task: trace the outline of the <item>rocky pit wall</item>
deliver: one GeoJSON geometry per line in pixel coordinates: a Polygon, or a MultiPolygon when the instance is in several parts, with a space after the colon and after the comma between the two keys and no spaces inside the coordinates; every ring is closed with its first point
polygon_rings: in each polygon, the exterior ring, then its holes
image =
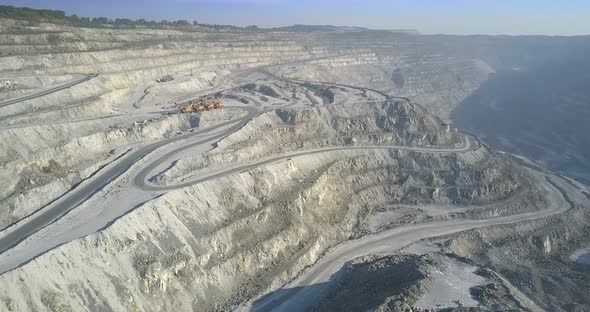
{"type": "Polygon", "coordinates": [[[331,59],[315,63],[305,64],[287,72],[286,76],[291,78],[314,81],[327,81],[379,89],[395,96],[407,97],[425,107],[437,116],[448,122],[454,108],[479,88],[493,70],[480,60],[457,60],[453,62],[446,60],[433,60],[429,62],[415,62],[400,61],[389,64],[380,64],[376,62],[340,62],[331,59]]]}
{"type": "Polygon", "coordinates": [[[104,129],[101,120],[81,123],[67,123],[0,131],[0,142],[12,142],[2,149],[5,153],[2,158],[0,177],[3,187],[0,193],[0,227],[3,227],[33,212],[71,188],[74,184],[86,178],[103,165],[115,159],[134,147],[168,137],[179,131],[184,131],[195,128],[200,125],[206,127],[216,123],[235,118],[239,112],[230,111],[207,114],[202,123],[199,117],[192,115],[173,115],[158,118],[144,124],[131,125],[127,128],[104,129]],[[51,137],[60,139],[52,143],[51,137]],[[67,142],[63,138],[71,138],[67,142]]]}
{"type": "MultiPolygon", "coordinates": [[[[154,139],[186,128],[183,121],[166,122],[158,125],[161,129],[147,134],[127,127],[134,122],[145,118],[137,108],[149,104],[156,106],[166,104],[159,100],[160,96],[177,96],[206,89],[236,68],[301,60],[316,56],[288,38],[270,34],[263,40],[253,40],[258,35],[214,34],[206,32],[189,33],[180,31],[80,29],[42,25],[41,29],[24,27],[21,34],[0,35],[0,42],[6,49],[15,48],[0,57],[0,72],[9,79],[15,80],[10,87],[1,90],[5,97],[16,94],[30,94],[80,78],[85,74],[100,73],[98,77],[52,94],[0,108],[0,125],[8,127],[0,132],[5,146],[0,151],[4,188],[0,198],[6,200],[8,196],[21,196],[14,191],[18,180],[13,178],[30,166],[45,167],[49,161],[54,161],[60,168],[77,167],[73,170],[87,170],[104,161],[104,155],[114,149],[126,147],[142,142],[141,135],[154,139]],[[155,80],[167,74],[190,76],[180,83],[157,85],[155,80]],[[127,125],[113,122],[116,118],[92,120],[98,118],[131,113],[127,125]],[[140,103],[134,103],[133,97],[137,88],[145,88],[145,93],[140,103]],[[81,119],[89,122],[68,124],[64,122],[81,119]],[[113,49],[107,42],[115,42],[123,44],[113,49]],[[48,27],[55,32],[50,35],[41,32],[48,27]],[[53,45],[56,50],[46,51],[45,45],[53,45]],[[43,124],[57,121],[65,123],[43,126],[43,124]],[[91,166],[81,166],[83,161],[89,162],[91,166]],[[90,45],[79,45],[87,40],[90,45]]],[[[29,176],[35,181],[35,186],[21,183],[21,190],[28,191],[56,181],[30,169],[29,176]]],[[[60,184],[58,192],[38,191],[30,193],[50,196],[61,193],[77,177],[73,176],[60,184]]],[[[2,204],[2,215],[11,214],[8,210],[19,209],[12,199],[10,204],[2,204]]],[[[16,215],[26,215],[29,209],[25,208],[16,215]]],[[[331,53],[324,50],[315,50],[319,53],[331,53]]],[[[17,202],[30,201],[24,198],[17,202]]]]}
{"type": "MultiPolygon", "coordinates": [[[[405,151],[362,151],[332,152],[300,157],[166,193],[125,215],[103,231],[65,244],[4,275],[0,283],[0,297],[5,298],[6,308],[11,307],[17,310],[50,309],[136,311],[226,310],[269,289],[275,289],[295,276],[299,271],[315,262],[328,247],[356,236],[359,222],[372,207],[396,203],[401,204],[432,203],[438,201],[468,204],[498,200],[517,190],[522,177],[514,167],[497,168],[498,165],[511,166],[508,162],[497,162],[491,172],[489,156],[484,146],[477,150],[461,154],[424,154],[405,151]],[[452,186],[469,192],[445,192],[445,186],[452,186]]],[[[319,110],[281,112],[275,121],[286,120],[292,127],[309,119],[300,117],[319,110]]],[[[232,146],[249,137],[252,130],[245,127],[228,139],[232,146]]],[[[334,119],[342,111],[336,109],[324,111],[323,122],[334,119]]],[[[376,112],[388,112],[387,108],[394,103],[375,107],[376,112]]],[[[445,133],[443,123],[431,126],[445,133]]],[[[448,143],[455,143],[453,133],[448,133],[448,143]]],[[[347,126],[339,130],[354,132],[347,126]]]]}
{"type": "MultiPolygon", "coordinates": [[[[442,238],[447,240],[445,251],[467,258],[478,265],[488,269],[498,276],[497,280],[517,290],[510,292],[514,295],[521,291],[525,297],[518,298],[525,303],[532,301],[534,306],[547,311],[584,311],[590,304],[587,291],[590,287],[590,271],[588,267],[575,262],[567,256],[573,251],[589,244],[590,227],[588,227],[590,201],[581,195],[575,197],[570,185],[559,179],[554,179],[554,183],[569,193],[567,198],[571,201],[575,208],[564,214],[534,221],[529,221],[512,225],[481,228],[442,238]]],[[[503,298],[495,298],[491,296],[480,298],[492,304],[501,302],[503,298]]]]}
{"type": "MultiPolygon", "coordinates": [[[[266,291],[276,289],[319,258],[328,247],[364,233],[359,223],[376,207],[400,204],[440,203],[467,206],[515,199],[510,205],[466,213],[468,217],[500,215],[540,208],[543,200],[526,175],[508,159],[481,146],[474,151],[444,155],[396,151],[352,151],[303,156],[231,176],[166,193],[127,214],[102,231],[65,244],[2,276],[0,283],[0,311],[146,311],[225,310],[266,291]]],[[[113,112],[128,112],[132,105],[122,105],[137,90],[148,90],[145,103],[155,105],[159,96],[201,90],[234,70],[291,62],[284,72],[294,77],[375,86],[396,95],[409,96],[446,119],[451,108],[476,89],[493,69],[471,56],[450,53],[444,45],[422,44],[422,36],[395,36],[366,40],[346,38],[309,40],[292,33],[224,33],[141,30],[79,29],[43,24],[37,29],[10,24],[28,32],[0,34],[0,74],[18,82],[0,90],[2,98],[39,91],[48,85],[61,84],[80,74],[100,73],[98,78],[57,93],[0,109],[2,126],[35,123],[39,125],[0,131],[2,168],[1,221],[5,224],[44,204],[41,199],[54,198],[112,156],[134,145],[148,142],[195,126],[187,117],[170,116],[138,127],[98,121],[44,125],[48,121],[100,117],[113,112]],[[155,85],[155,80],[165,75],[184,76],[196,72],[186,83],[155,85]],[[314,58],[312,65],[302,62],[314,58]],[[56,78],[49,73],[69,78],[56,78]]],[[[392,116],[382,116],[388,107],[375,105],[366,113],[367,107],[330,108],[265,114],[219,144],[219,152],[177,163],[161,183],[193,174],[195,170],[235,161],[239,152],[254,159],[276,152],[330,144],[386,142],[432,145],[456,144],[455,132],[439,121],[435,122],[405,105],[392,116]],[[287,138],[281,148],[277,143],[283,137],[287,138]]],[[[582,292],[590,287],[580,267],[563,258],[562,252],[585,245],[587,212],[580,207],[562,219],[556,217],[515,226],[495,227],[459,233],[449,245],[449,251],[495,268],[544,307],[567,310],[578,303],[587,305],[582,292]],[[515,264],[513,259],[523,259],[523,264],[515,264]]]]}
{"type": "MultiPolygon", "coordinates": [[[[2,149],[6,174],[14,175],[22,170],[21,161],[12,162],[18,154],[30,153],[30,149],[37,151],[41,145],[47,148],[46,154],[55,154],[55,150],[65,149],[70,142],[63,142],[62,138],[73,133],[66,134],[49,126],[43,133],[44,142],[39,142],[39,136],[31,133],[37,130],[19,129],[19,125],[41,124],[50,122],[98,118],[114,114],[135,114],[142,109],[158,109],[165,105],[171,105],[169,97],[183,95],[208,88],[217,83],[232,71],[256,66],[296,62],[297,66],[303,61],[324,58],[328,59],[314,61],[314,66],[325,61],[335,66],[330,70],[337,74],[338,69],[353,66],[386,66],[411,61],[406,55],[413,47],[385,56],[382,52],[391,48],[388,44],[367,45],[359,43],[319,40],[310,41],[303,34],[289,33],[237,33],[187,32],[171,30],[129,30],[83,29],[45,24],[35,27],[25,27],[18,23],[11,23],[11,33],[0,35],[0,43],[4,52],[0,58],[0,73],[15,82],[10,88],[2,91],[4,99],[16,94],[29,94],[76,79],[86,74],[100,73],[98,77],[67,89],[32,100],[0,108],[0,125],[12,127],[5,136],[18,137],[26,147],[20,152],[15,154],[13,148],[2,149]],[[185,81],[159,84],[154,81],[168,73],[185,81]],[[146,90],[138,103],[133,98],[138,88],[146,90]],[[318,47],[317,42],[327,42],[318,47]],[[48,146],[47,142],[57,143],[48,146]]],[[[73,139],[84,149],[91,148],[94,143],[82,137],[93,137],[86,130],[94,127],[92,121],[73,139]]],[[[99,137],[111,135],[111,129],[97,129],[94,135],[99,137]]],[[[395,37],[391,39],[413,42],[412,37],[395,37]]],[[[51,159],[42,156],[38,162],[43,166],[51,159]]],[[[13,181],[5,190],[9,195],[15,186],[13,181]]],[[[354,75],[342,76],[355,83],[354,75]]],[[[53,158],[59,164],[69,160],[53,158]]],[[[95,158],[92,162],[97,163],[101,159],[95,158]]],[[[125,132],[125,126],[119,130],[125,132]]]]}
{"type": "Polygon", "coordinates": [[[11,76],[7,75],[0,78],[0,102],[21,96],[33,91],[45,88],[48,86],[64,84],[79,78],[79,75],[50,75],[24,76],[15,75],[11,76]]]}
{"type": "MultiPolygon", "coordinates": [[[[18,51],[0,60],[0,69],[5,72],[24,71],[51,73],[101,73],[108,89],[132,87],[142,81],[152,81],[165,75],[183,72],[188,73],[195,69],[220,67],[231,68],[297,62],[312,60],[306,64],[297,64],[293,75],[300,78],[318,81],[334,81],[363,86],[377,87],[396,95],[411,97],[446,119],[451,109],[480,85],[493,70],[485,62],[461,55],[454,55],[443,49],[437,51],[435,43],[426,50],[422,45],[420,36],[401,36],[392,34],[384,38],[366,39],[344,34],[335,39],[333,34],[304,35],[293,33],[224,33],[186,32],[167,30],[140,30],[71,29],[66,27],[54,35],[57,48],[73,45],[62,53],[49,53],[34,49],[34,45],[41,47],[52,43],[45,34],[21,35],[22,39],[15,42],[12,36],[0,37],[0,41],[9,46],[18,47],[28,42],[33,44],[31,52],[19,55],[18,51]],[[119,47],[106,46],[99,49],[93,49],[77,45],[77,42],[124,43],[119,47]],[[315,36],[317,40],[308,39],[315,36]]],[[[425,42],[433,41],[429,37],[425,42]]]]}
{"type": "MultiPolygon", "coordinates": [[[[120,311],[185,310],[224,310],[270,287],[279,286],[318,258],[327,247],[351,237],[359,217],[367,206],[390,202],[433,201],[416,191],[414,186],[429,185],[428,180],[409,179],[397,169],[396,158],[409,159],[409,155],[395,157],[386,152],[344,157],[340,153],[300,158],[171,192],[133,211],[102,232],[66,244],[5,275],[0,284],[3,297],[12,299],[18,310],[26,310],[35,307],[42,310],[53,304],[79,310],[89,306],[99,309],[120,311]],[[34,277],[43,274],[42,281],[34,277]],[[51,304],[43,300],[50,296],[51,304]],[[408,186],[410,180],[419,180],[408,186]]],[[[451,169],[448,175],[458,174],[460,169],[451,169]]]]}
{"type": "Polygon", "coordinates": [[[220,141],[216,148],[204,154],[190,156],[180,160],[154,179],[159,183],[173,184],[192,175],[199,174],[196,170],[227,167],[228,164],[258,160],[274,155],[278,155],[299,150],[309,150],[321,147],[351,145],[388,145],[458,147],[464,143],[458,133],[421,108],[403,101],[385,103],[338,105],[316,108],[290,109],[281,109],[263,114],[250,122],[244,128],[220,141]]]}
{"type": "Polygon", "coordinates": [[[428,268],[434,264],[433,260],[426,256],[389,255],[391,256],[369,256],[356,259],[348,263],[339,273],[344,275],[339,284],[318,304],[312,309],[315,311],[409,311],[419,296],[429,288],[432,282],[428,268]]]}

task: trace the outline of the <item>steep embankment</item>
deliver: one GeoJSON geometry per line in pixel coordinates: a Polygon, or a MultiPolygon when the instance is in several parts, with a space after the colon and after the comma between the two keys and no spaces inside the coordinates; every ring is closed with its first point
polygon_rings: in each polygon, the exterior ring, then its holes
{"type": "MultiPolygon", "coordinates": [[[[102,165],[132,148],[241,115],[228,109],[197,115],[167,115],[175,104],[208,93],[231,89],[236,105],[267,106],[294,105],[262,114],[200,155],[190,155],[190,149],[152,181],[170,186],[210,171],[244,164],[293,151],[343,145],[394,145],[454,149],[445,153],[403,149],[334,151],[295,157],[232,175],[162,193],[148,201],[136,193],[142,203],[109,224],[96,233],[67,242],[42,254],[27,249],[27,255],[39,256],[0,277],[0,309],[17,311],[72,310],[145,311],[228,310],[247,300],[275,290],[318,261],[329,247],[369,233],[422,222],[502,216],[535,211],[547,205],[547,195],[519,165],[474,140],[473,148],[460,149],[463,139],[454,128],[430,114],[427,109],[445,118],[460,101],[477,89],[495,68],[508,64],[493,56],[504,48],[488,48],[486,39],[407,35],[359,31],[327,33],[229,32],[128,29],[80,29],[44,24],[32,28],[13,24],[0,37],[0,99],[4,100],[34,93],[78,79],[81,75],[98,73],[99,77],[51,94],[0,108],[0,225],[6,225],[49,202],[102,165]],[[317,81],[329,80],[369,86],[419,101],[426,109],[409,101],[378,101],[361,89],[357,98],[337,89],[334,103],[325,103],[312,91],[283,80],[273,85],[274,76],[247,70],[264,65],[278,65],[278,74],[317,81]],[[257,80],[268,80],[263,84],[274,91],[262,96],[261,88],[243,88],[257,80]],[[173,81],[155,82],[166,75],[172,75],[173,81]],[[366,221],[380,219],[379,226],[369,226],[366,221]],[[487,48],[473,49],[483,42],[487,48]]],[[[564,220],[570,220],[565,231],[559,217],[537,221],[529,229],[524,225],[469,231],[449,243],[449,250],[461,255],[477,254],[477,261],[496,266],[517,284],[548,309],[558,305],[559,285],[571,287],[586,284],[573,281],[578,271],[568,265],[562,277],[548,270],[564,260],[557,255],[580,247],[580,236],[588,231],[575,218],[588,219],[580,206],[564,220]],[[510,261],[531,255],[537,257],[516,268],[510,261]],[[566,249],[556,248],[563,237],[570,243],[566,249]],[[501,239],[480,239],[487,234],[501,239]]],[[[131,185],[128,174],[84,205],[87,210],[108,195],[117,206],[130,203],[113,190],[131,185]]],[[[396,271],[388,257],[374,263],[396,271]]],[[[406,280],[420,280],[420,268],[406,280]]]]}
{"type": "Polygon", "coordinates": [[[205,168],[225,167],[232,163],[249,162],[275,155],[301,150],[310,150],[318,147],[368,145],[395,145],[416,147],[434,145],[442,147],[458,147],[464,143],[458,134],[438,119],[426,114],[422,108],[404,101],[394,102],[338,105],[315,108],[281,109],[263,114],[255,119],[240,131],[223,139],[217,144],[217,148],[203,154],[191,156],[178,161],[175,165],[161,174],[156,180],[165,184],[173,184],[192,175],[199,174],[198,170],[205,168]]]}
{"type": "MultiPolygon", "coordinates": [[[[273,289],[289,280],[305,267],[314,263],[328,247],[356,236],[359,222],[373,207],[399,203],[407,204],[443,202],[464,204],[496,201],[517,192],[531,190],[525,174],[512,166],[510,162],[482,147],[462,153],[422,153],[406,151],[345,151],[298,157],[245,172],[169,192],[132,211],[101,232],[63,245],[4,275],[0,283],[0,290],[15,308],[36,307],[58,307],[76,309],[91,305],[97,309],[147,311],[156,308],[166,310],[226,310],[268,289],[273,289]],[[35,279],[40,273],[47,277],[42,280],[35,279]]],[[[220,148],[238,151],[253,145],[249,140],[258,140],[257,131],[274,129],[285,134],[280,141],[272,135],[260,140],[283,146],[298,146],[303,138],[308,142],[324,142],[326,129],[339,144],[346,137],[370,138],[373,143],[390,142],[448,146],[457,143],[458,135],[438,119],[412,107],[408,102],[375,104],[362,110],[340,107],[320,109],[284,110],[262,116],[257,120],[220,143],[220,148]],[[318,131],[310,131],[312,125],[323,125],[318,131]]],[[[262,154],[267,154],[271,150],[251,150],[262,154]]]]}

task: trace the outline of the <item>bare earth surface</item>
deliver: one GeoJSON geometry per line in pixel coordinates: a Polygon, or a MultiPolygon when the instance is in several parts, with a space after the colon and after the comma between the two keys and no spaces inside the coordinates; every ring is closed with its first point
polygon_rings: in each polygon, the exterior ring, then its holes
{"type": "MultiPolygon", "coordinates": [[[[582,181],[587,160],[577,135],[567,142],[567,162],[555,157],[559,144],[539,139],[541,115],[533,114],[528,128],[512,140],[496,128],[465,117],[464,113],[505,110],[505,104],[486,96],[496,90],[494,73],[521,64],[536,68],[544,57],[534,54],[543,39],[543,52],[552,57],[556,47],[569,47],[576,38],[507,38],[451,37],[350,29],[309,32],[193,28],[181,29],[90,29],[0,20],[0,184],[0,311],[299,311],[370,310],[389,311],[475,307],[487,310],[576,311],[590,307],[585,291],[590,285],[588,249],[590,190],[582,181]],[[178,108],[199,97],[213,94],[224,101],[225,107],[197,113],[179,113],[178,108]],[[476,136],[458,130],[450,120],[459,118],[463,128],[492,139],[490,143],[530,157],[500,153],[476,136]],[[542,149],[542,159],[528,159],[542,149]]],[[[585,115],[583,92],[573,87],[566,106],[575,107],[579,118],[585,115]]],[[[564,128],[555,126],[551,137],[563,138],[564,128]]],[[[558,116],[569,116],[569,110],[559,108],[558,116]]]]}

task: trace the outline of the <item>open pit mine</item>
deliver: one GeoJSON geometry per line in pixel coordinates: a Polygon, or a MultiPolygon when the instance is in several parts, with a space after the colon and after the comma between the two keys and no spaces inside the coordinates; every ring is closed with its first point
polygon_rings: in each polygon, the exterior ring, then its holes
{"type": "MultiPolygon", "coordinates": [[[[314,31],[214,29],[199,26],[187,29],[127,29],[85,28],[1,19],[0,30],[0,311],[535,311],[588,311],[590,307],[590,190],[582,174],[574,180],[562,163],[517,146],[524,136],[515,135],[513,149],[496,150],[498,140],[486,141],[495,129],[478,127],[477,120],[455,120],[467,101],[503,69],[527,65],[539,39],[523,38],[438,36],[356,29],[338,29],[314,31]]],[[[545,37],[545,54],[570,43],[545,37]]],[[[539,138],[537,147],[556,152],[555,148],[539,138]]],[[[590,111],[579,108],[577,118],[590,115],[590,111]]]]}

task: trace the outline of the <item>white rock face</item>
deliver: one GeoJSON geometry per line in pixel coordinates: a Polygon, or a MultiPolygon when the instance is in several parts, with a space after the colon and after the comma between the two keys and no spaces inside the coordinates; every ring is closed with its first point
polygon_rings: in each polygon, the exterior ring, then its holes
{"type": "Polygon", "coordinates": [[[453,61],[437,60],[416,63],[399,60],[389,64],[361,59],[354,62],[342,62],[336,59],[302,66],[288,73],[290,77],[307,80],[320,81],[330,81],[374,88],[387,91],[391,95],[407,97],[424,106],[434,113],[448,122],[454,108],[477,89],[487,78],[492,69],[480,60],[457,60],[453,61]]]}
{"type": "Polygon", "coordinates": [[[391,145],[421,146],[432,144],[451,147],[460,145],[462,141],[456,132],[448,132],[440,120],[426,114],[422,109],[403,102],[394,103],[354,104],[305,109],[283,109],[266,113],[252,121],[241,130],[223,139],[217,144],[218,148],[207,153],[190,156],[180,160],[173,166],[161,174],[156,180],[164,184],[175,184],[200,173],[202,168],[224,167],[232,163],[258,160],[269,156],[301,150],[308,150],[319,147],[349,145],[391,145]]]}
{"type": "MultiPolygon", "coordinates": [[[[0,108],[0,228],[24,218],[129,150],[245,116],[244,107],[282,105],[280,97],[295,94],[302,99],[289,98],[291,107],[267,111],[197,155],[188,150],[182,158],[170,162],[152,182],[170,186],[208,171],[300,150],[343,145],[397,144],[411,146],[457,148],[463,143],[455,129],[430,112],[429,108],[446,118],[450,109],[486,79],[491,69],[482,61],[463,55],[450,60],[445,49],[423,48],[417,36],[400,35],[358,41],[358,34],[315,34],[148,30],[78,29],[44,24],[26,34],[0,34],[0,75],[11,82],[0,93],[2,99],[31,95],[98,72],[98,77],[56,92],[0,108]],[[304,79],[370,86],[396,95],[414,98],[428,108],[403,100],[380,101],[365,93],[363,103],[348,102],[344,90],[336,95],[339,105],[322,105],[320,96],[299,85],[292,89],[275,87],[282,96],[263,102],[260,95],[235,89],[253,81],[290,83],[262,72],[253,75],[251,68],[281,65],[268,71],[304,79]],[[229,88],[237,95],[224,109],[197,114],[169,114],[178,110],[174,104],[229,88]],[[168,74],[175,80],[161,83],[155,81],[168,74]],[[319,102],[305,106],[302,101],[319,102]]],[[[374,210],[394,204],[424,204],[467,205],[486,204],[533,191],[526,174],[514,167],[507,158],[480,145],[461,153],[422,153],[403,150],[340,151],[295,157],[221,178],[167,192],[142,194],[147,200],[96,233],[67,242],[0,276],[0,311],[224,311],[293,279],[301,270],[317,261],[330,246],[365,234],[363,223],[374,210]]],[[[84,204],[87,209],[131,183],[127,174],[84,204]]],[[[503,210],[482,209],[473,215],[500,214],[539,197],[521,195],[503,210]]]]}
{"type": "MultiPolygon", "coordinates": [[[[131,212],[100,233],[66,244],[5,275],[0,280],[0,291],[3,297],[13,299],[18,309],[34,306],[42,309],[52,303],[77,310],[93,302],[97,309],[151,311],[156,307],[165,311],[190,309],[207,310],[234,304],[272,285],[278,285],[293,277],[301,268],[314,262],[327,247],[351,236],[365,204],[375,205],[399,198],[403,201],[428,200],[430,183],[421,177],[421,165],[414,162],[415,169],[408,177],[404,174],[411,158],[405,152],[395,155],[379,152],[365,154],[337,152],[318,156],[302,157],[234,176],[171,192],[131,212]],[[40,274],[45,275],[41,281],[35,277],[40,274]],[[423,196],[418,190],[425,187],[423,196]]],[[[436,157],[430,160],[445,166],[446,160],[436,157]]]]}
{"type": "MultiPolygon", "coordinates": [[[[526,182],[504,159],[496,158],[483,147],[461,154],[424,154],[405,151],[341,151],[298,157],[230,176],[168,192],[140,206],[98,233],[67,243],[4,275],[0,281],[0,297],[5,298],[17,309],[59,307],[63,309],[79,310],[89,308],[119,311],[226,310],[268,289],[274,289],[297,275],[303,268],[314,263],[328,247],[361,234],[359,222],[374,208],[390,203],[470,203],[494,201],[527,186],[526,182]],[[41,282],[34,278],[41,274],[45,277],[41,282]],[[434,188],[439,190],[437,197],[432,196],[434,188]]],[[[209,154],[211,165],[229,165],[303,147],[310,148],[343,142],[353,135],[359,144],[378,143],[451,147],[459,144],[456,132],[447,130],[446,124],[417,106],[403,101],[369,104],[297,109],[284,109],[263,114],[220,142],[209,154]]],[[[188,156],[170,169],[189,174],[195,158],[188,156]]]]}

